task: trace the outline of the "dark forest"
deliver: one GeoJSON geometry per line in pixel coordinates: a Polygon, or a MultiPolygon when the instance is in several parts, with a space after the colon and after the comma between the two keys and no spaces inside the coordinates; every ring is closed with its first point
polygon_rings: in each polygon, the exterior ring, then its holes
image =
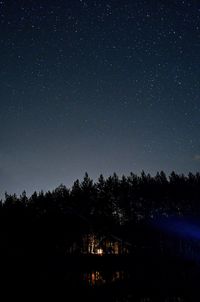
{"type": "MultiPolygon", "coordinates": [[[[177,292],[183,285],[191,291],[191,283],[194,287],[198,272],[200,246],[198,242],[198,222],[200,214],[200,174],[177,175],[174,171],[168,177],[162,170],[153,177],[143,171],[140,176],[133,174],[119,178],[115,173],[106,179],[101,175],[96,183],[86,173],[82,181],[76,180],[70,190],[62,184],[53,191],[34,193],[29,197],[23,192],[20,196],[5,194],[5,200],[1,202],[0,214],[1,228],[1,250],[4,268],[2,271],[4,283],[13,281],[26,284],[27,280],[34,280],[37,284],[49,287],[50,283],[66,288],[66,283],[72,292],[78,287],[84,289],[83,284],[70,276],[66,277],[66,271],[79,273],[96,269],[104,271],[132,271],[134,265],[134,284],[140,283],[139,288],[152,290],[161,282],[159,286],[161,293],[165,287],[175,288],[177,292]],[[177,283],[175,287],[172,282],[173,277],[177,283]],[[137,269],[135,265],[141,263],[137,269]],[[142,280],[138,276],[142,274],[142,280]],[[87,237],[87,241],[82,240],[87,237]]],[[[99,281],[104,280],[99,277],[93,277],[92,282],[99,281]]]]}

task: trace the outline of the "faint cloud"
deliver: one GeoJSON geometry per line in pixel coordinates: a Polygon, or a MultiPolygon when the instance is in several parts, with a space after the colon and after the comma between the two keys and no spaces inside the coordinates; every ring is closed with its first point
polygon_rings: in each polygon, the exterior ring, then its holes
{"type": "Polygon", "coordinates": [[[196,161],[200,161],[200,154],[196,154],[193,159],[196,161]]]}

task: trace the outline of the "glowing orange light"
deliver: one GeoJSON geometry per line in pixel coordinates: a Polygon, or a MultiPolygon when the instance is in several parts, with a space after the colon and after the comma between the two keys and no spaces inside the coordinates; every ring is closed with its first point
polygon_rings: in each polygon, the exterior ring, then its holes
{"type": "Polygon", "coordinates": [[[103,253],[103,249],[99,248],[98,250],[97,248],[97,253],[98,255],[102,255],[103,253]]]}

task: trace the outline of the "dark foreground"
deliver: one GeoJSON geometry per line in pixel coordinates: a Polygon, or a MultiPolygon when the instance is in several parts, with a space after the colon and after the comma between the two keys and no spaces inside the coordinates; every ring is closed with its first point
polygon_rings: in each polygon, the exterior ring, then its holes
{"type": "Polygon", "coordinates": [[[123,257],[119,256],[70,256],[66,257],[59,255],[41,255],[37,257],[31,257],[22,254],[18,251],[12,251],[16,253],[8,261],[8,257],[2,258],[1,274],[2,280],[2,288],[8,288],[7,292],[7,296],[14,293],[15,297],[20,296],[39,298],[44,295],[45,299],[52,297],[57,301],[61,300],[66,301],[116,301],[114,302],[135,301],[141,302],[154,301],[178,302],[187,301],[200,301],[200,295],[199,289],[200,281],[200,269],[196,263],[188,261],[162,254],[153,254],[148,251],[142,251],[135,253],[134,257],[130,256],[123,257]]]}
{"type": "Polygon", "coordinates": [[[82,182],[77,180],[69,190],[63,184],[51,192],[34,192],[29,198],[24,191],[20,196],[5,194],[5,202],[0,201],[0,298],[5,290],[6,296],[14,295],[14,302],[19,297],[25,296],[27,302],[34,296],[34,301],[40,300],[47,301],[52,298],[56,301],[112,301],[116,302],[129,301],[147,302],[154,301],[170,302],[200,301],[200,194],[200,173],[184,175],[178,175],[173,171],[168,178],[162,171],[154,177],[143,172],[138,176],[132,173],[128,176],[120,178],[115,174],[106,179],[101,175],[96,183],[90,179],[87,172],[82,182]],[[100,253],[105,256],[95,255],[100,253]]]}

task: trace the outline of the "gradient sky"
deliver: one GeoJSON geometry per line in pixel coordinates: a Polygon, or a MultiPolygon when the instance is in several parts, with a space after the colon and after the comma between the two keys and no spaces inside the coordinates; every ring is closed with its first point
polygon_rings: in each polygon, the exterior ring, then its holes
{"type": "Polygon", "coordinates": [[[163,169],[167,174],[173,170],[179,173],[197,172],[200,168],[200,1],[156,0],[41,0],[0,0],[0,190],[0,196],[6,191],[20,193],[24,188],[30,195],[34,190],[53,189],[61,183],[71,186],[74,180],[83,177],[86,170],[92,178],[97,178],[101,172],[106,176],[114,172],[127,174],[131,171],[138,173],[144,170],[153,174],[163,169]]]}

